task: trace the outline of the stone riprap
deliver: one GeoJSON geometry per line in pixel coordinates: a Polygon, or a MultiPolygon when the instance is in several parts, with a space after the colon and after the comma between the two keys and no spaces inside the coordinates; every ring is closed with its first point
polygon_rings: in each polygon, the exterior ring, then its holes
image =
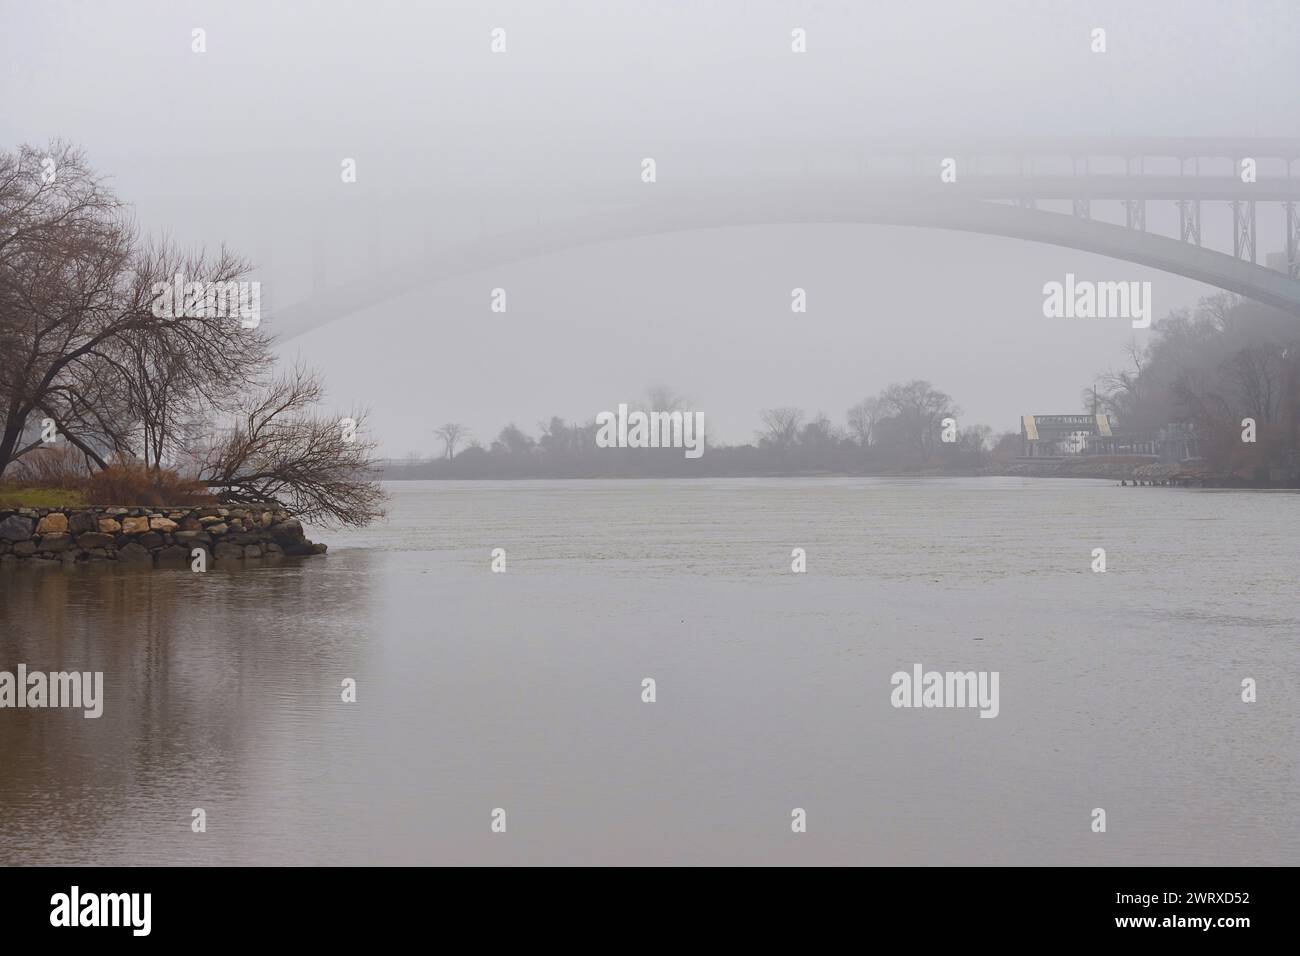
{"type": "Polygon", "coordinates": [[[13,567],[23,562],[73,564],[100,561],[115,561],[154,565],[188,565],[194,548],[204,548],[210,563],[227,564],[270,557],[324,554],[327,546],[309,541],[299,521],[282,510],[243,506],[204,506],[196,507],[99,507],[60,509],[0,508],[0,568],[13,567]]]}

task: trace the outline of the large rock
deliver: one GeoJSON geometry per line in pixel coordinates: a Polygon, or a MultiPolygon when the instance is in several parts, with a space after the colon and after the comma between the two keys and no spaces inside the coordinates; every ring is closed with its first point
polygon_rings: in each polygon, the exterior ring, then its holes
{"type": "Polygon", "coordinates": [[[303,541],[305,536],[301,523],[296,519],[290,519],[274,524],[270,528],[270,533],[273,539],[282,546],[303,541]]]}
{"type": "Polygon", "coordinates": [[[12,515],[0,522],[0,537],[12,541],[24,541],[32,536],[32,522],[29,518],[18,515],[12,515]]]}
{"type": "Polygon", "coordinates": [[[122,530],[122,526],[116,519],[108,517],[102,517],[98,519],[97,530],[101,533],[107,535],[112,535],[118,533],[122,530]]]}
{"type": "Polygon", "coordinates": [[[149,528],[155,531],[166,532],[173,532],[179,527],[176,522],[164,517],[153,517],[149,519],[149,528]]]}
{"type": "Polygon", "coordinates": [[[243,546],[224,541],[216,543],[214,552],[214,556],[218,561],[227,560],[236,560],[243,559],[244,555],[244,550],[243,546]]]}
{"type": "Polygon", "coordinates": [[[173,536],[177,544],[191,547],[197,544],[206,545],[211,543],[211,536],[201,531],[176,531],[173,536]]]}
{"type": "Polygon", "coordinates": [[[159,553],[158,558],[159,564],[183,564],[188,563],[191,559],[191,553],[189,549],[177,545],[173,545],[162,549],[159,553]]]}
{"type": "Polygon", "coordinates": [[[68,529],[68,520],[66,515],[58,512],[51,512],[41,519],[35,532],[40,535],[66,533],[68,529]]]}
{"type": "Polygon", "coordinates": [[[149,518],[142,516],[124,517],[122,520],[122,532],[128,535],[143,534],[149,531],[149,518]]]}
{"type": "Polygon", "coordinates": [[[77,534],[84,532],[90,532],[98,530],[97,523],[97,515],[91,511],[84,511],[76,514],[70,519],[68,529],[70,533],[77,534]]]}
{"type": "Polygon", "coordinates": [[[114,546],[114,537],[108,534],[92,532],[86,532],[77,536],[76,541],[77,545],[84,550],[101,549],[106,549],[114,546]]]}
{"type": "Polygon", "coordinates": [[[71,548],[72,544],[72,536],[65,533],[48,533],[41,536],[39,546],[39,551],[60,552],[71,548]]]}
{"type": "Polygon", "coordinates": [[[36,546],[34,542],[29,539],[15,542],[13,546],[13,554],[22,557],[30,556],[34,554],[36,550],[36,546]]]}
{"type": "Polygon", "coordinates": [[[140,536],[137,540],[140,546],[150,550],[162,547],[164,540],[162,535],[155,531],[152,531],[140,536]]]}
{"type": "Polygon", "coordinates": [[[139,544],[135,542],[130,542],[118,550],[118,560],[137,562],[148,562],[152,560],[150,552],[139,544]]]}
{"type": "Polygon", "coordinates": [[[207,532],[213,535],[219,536],[225,534],[229,529],[228,525],[224,522],[218,522],[218,523],[207,525],[205,527],[207,532]]]}

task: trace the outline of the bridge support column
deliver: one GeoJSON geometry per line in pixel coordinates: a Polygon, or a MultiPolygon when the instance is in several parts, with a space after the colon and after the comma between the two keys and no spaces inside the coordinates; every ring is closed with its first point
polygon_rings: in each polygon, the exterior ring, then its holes
{"type": "Polygon", "coordinates": [[[1177,200],[1180,214],[1180,237],[1183,242],[1194,243],[1197,247],[1201,246],[1201,209],[1200,200],[1177,200]]]}
{"type": "Polygon", "coordinates": [[[1250,263],[1256,263],[1256,209],[1254,200],[1242,201],[1233,199],[1232,204],[1234,227],[1234,257],[1238,259],[1249,258],[1250,263]]]}
{"type": "Polygon", "coordinates": [[[1130,229],[1146,232],[1146,201],[1142,199],[1124,199],[1126,214],[1126,224],[1130,229]]]}
{"type": "Polygon", "coordinates": [[[1295,202],[1286,202],[1285,206],[1287,267],[1288,275],[1293,279],[1300,278],[1300,213],[1295,202]]]}

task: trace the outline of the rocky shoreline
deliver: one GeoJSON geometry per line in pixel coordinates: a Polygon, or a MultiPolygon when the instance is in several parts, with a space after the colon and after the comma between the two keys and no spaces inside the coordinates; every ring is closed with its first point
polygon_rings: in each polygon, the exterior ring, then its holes
{"type": "Polygon", "coordinates": [[[1084,458],[1031,461],[1022,459],[987,471],[987,474],[1010,477],[1045,477],[1109,479],[1128,486],[1230,488],[1248,489],[1296,487],[1296,482],[1277,470],[1266,475],[1258,474],[1214,472],[1202,464],[1189,462],[1179,463],[1113,458],[1084,458]]]}
{"type": "Polygon", "coordinates": [[[196,547],[206,551],[205,561],[218,564],[278,557],[325,554],[326,545],[308,541],[300,522],[283,510],[265,510],[254,507],[185,506],[172,508],[106,507],[55,509],[12,508],[0,510],[0,569],[24,563],[69,565],[107,561],[129,562],[144,565],[189,565],[196,547]]]}

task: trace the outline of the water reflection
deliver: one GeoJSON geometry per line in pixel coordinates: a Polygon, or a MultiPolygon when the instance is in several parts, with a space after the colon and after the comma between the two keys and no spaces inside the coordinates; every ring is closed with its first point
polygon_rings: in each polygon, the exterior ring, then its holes
{"type": "MultiPolygon", "coordinates": [[[[162,834],[188,833],[189,811],[214,792],[210,782],[190,790],[187,784],[205,779],[233,789],[264,741],[262,733],[284,709],[329,712],[343,675],[357,672],[364,631],[341,623],[369,613],[364,573],[332,574],[321,559],[282,559],[201,574],[184,569],[149,569],[104,563],[75,567],[19,567],[0,575],[0,668],[13,672],[20,661],[35,671],[103,671],[105,704],[101,718],[85,719],[78,710],[4,710],[0,716],[0,862],[11,864],[70,856],[67,862],[92,862],[72,851],[85,846],[111,846],[142,821],[123,819],[143,808],[155,816],[175,812],[162,834]]],[[[352,570],[364,571],[365,552],[356,553],[352,570]]]]}

